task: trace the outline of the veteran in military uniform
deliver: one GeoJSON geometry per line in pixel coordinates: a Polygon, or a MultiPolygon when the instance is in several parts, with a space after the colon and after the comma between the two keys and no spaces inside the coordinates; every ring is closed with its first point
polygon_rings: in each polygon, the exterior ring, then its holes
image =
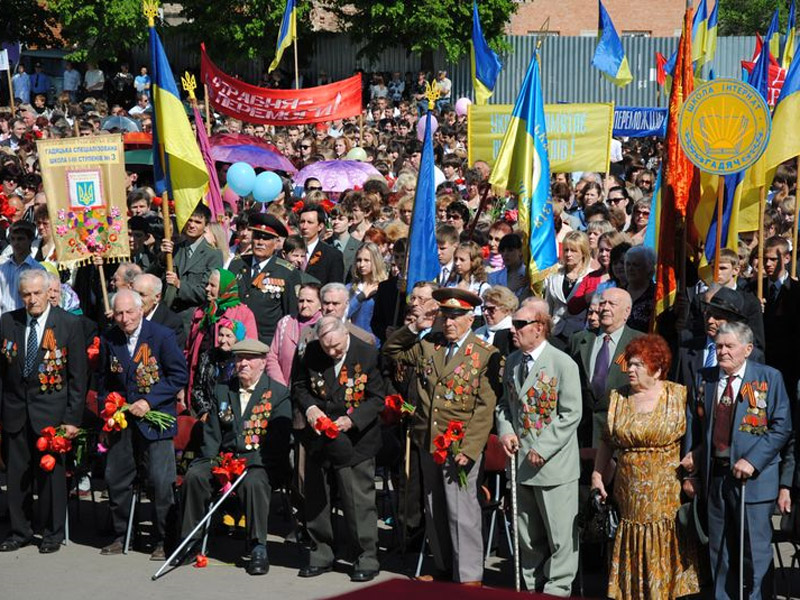
{"type": "Polygon", "coordinates": [[[416,321],[398,330],[387,341],[383,349],[385,357],[415,371],[418,401],[414,417],[412,439],[419,449],[426,502],[426,531],[438,570],[446,577],[451,572],[453,581],[479,586],[483,576],[483,549],[481,509],[478,502],[477,483],[484,449],[493,423],[493,415],[499,390],[502,360],[496,349],[473,334],[471,328],[475,308],[481,304],[481,297],[461,289],[447,288],[433,291],[433,307],[438,303],[438,314],[427,304],[419,310],[416,321]],[[432,326],[431,332],[420,340],[419,333],[432,326]]]}
{"type": "Polygon", "coordinates": [[[238,286],[242,300],[251,310],[255,316],[260,341],[267,344],[271,343],[278,320],[288,314],[297,314],[297,301],[296,292],[300,284],[300,275],[293,265],[274,254],[280,239],[289,235],[284,225],[273,215],[258,213],[251,216],[249,226],[253,236],[252,247],[252,254],[240,257],[231,262],[229,270],[236,274],[238,286]]]}
{"type": "Polygon", "coordinates": [[[582,402],[578,367],[570,357],[547,342],[552,324],[547,303],[537,297],[525,300],[512,319],[512,334],[518,350],[512,353],[507,360],[503,380],[503,393],[496,410],[498,435],[507,455],[516,458],[513,468],[517,468],[521,568],[526,587],[531,592],[538,591],[557,596],[569,596],[578,567],[578,480],[581,473],[577,432],[582,413],[582,402]]]}
{"type": "Polygon", "coordinates": [[[222,453],[232,453],[235,458],[243,458],[249,471],[236,492],[243,504],[251,559],[246,571],[251,575],[267,574],[269,567],[266,546],[272,475],[283,463],[280,457],[288,453],[291,425],[291,405],[288,389],[273,380],[265,373],[267,345],[257,340],[243,340],[233,345],[232,352],[235,357],[236,378],[232,382],[217,385],[215,391],[215,405],[203,427],[203,442],[200,457],[191,464],[186,474],[182,488],[184,510],[181,535],[187,536],[205,514],[213,489],[212,467],[222,453]]]}

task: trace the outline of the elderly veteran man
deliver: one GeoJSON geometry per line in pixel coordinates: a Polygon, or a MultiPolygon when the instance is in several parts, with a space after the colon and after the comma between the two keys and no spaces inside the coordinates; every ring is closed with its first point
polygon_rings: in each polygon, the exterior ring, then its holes
{"type": "Polygon", "coordinates": [[[479,338],[471,331],[474,309],[482,303],[477,295],[455,288],[434,290],[432,300],[439,303],[438,317],[429,310],[421,311],[416,321],[398,330],[387,341],[383,349],[385,357],[415,371],[418,402],[414,417],[412,439],[419,450],[426,502],[426,530],[437,568],[443,577],[451,576],[453,581],[471,585],[481,585],[483,574],[483,548],[481,509],[478,501],[477,484],[483,453],[493,422],[493,415],[500,386],[501,357],[496,349],[479,338]],[[420,340],[417,334],[432,326],[432,331],[420,340]]]}
{"type": "Polygon", "coordinates": [[[248,541],[251,547],[247,572],[251,575],[264,575],[270,570],[267,552],[267,525],[271,498],[270,469],[277,458],[288,451],[291,426],[291,403],[288,389],[270,378],[265,372],[266,358],[269,347],[260,341],[247,339],[236,343],[231,350],[235,358],[236,377],[229,383],[218,384],[214,392],[215,406],[203,426],[203,442],[200,457],[191,464],[186,474],[182,488],[184,510],[181,533],[186,536],[204,516],[213,488],[212,465],[222,453],[232,453],[234,457],[244,459],[248,470],[245,478],[236,490],[244,509],[248,541]]]}
{"type": "Polygon", "coordinates": [[[578,484],[580,465],[577,432],[582,412],[582,403],[577,365],[570,357],[547,342],[552,327],[546,301],[532,298],[524,301],[512,320],[513,338],[519,350],[509,355],[504,372],[503,393],[496,410],[498,435],[508,457],[517,456],[513,467],[518,470],[519,519],[521,568],[527,590],[568,597],[578,568],[578,484]]]}

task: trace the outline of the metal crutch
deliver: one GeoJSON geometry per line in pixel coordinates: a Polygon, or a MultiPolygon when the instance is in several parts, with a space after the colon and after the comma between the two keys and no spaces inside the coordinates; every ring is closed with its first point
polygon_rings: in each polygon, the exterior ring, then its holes
{"type": "Polygon", "coordinates": [[[741,479],[740,500],[740,534],[739,539],[740,543],[739,550],[739,600],[744,600],[744,558],[745,536],[745,523],[746,479],[741,479]]]}
{"type": "Polygon", "coordinates": [[[223,503],[228,497],[241,483],[245,478],[250,469],[245,469],[239,477],[232,483],[230,487],[209,509],[204,517],[184,539],[176,549],[166,560],[158,570],[151,578],[154,582],[172,562],[193,539],[194,535],[209,521],[215,512],[223,503]]]}
{"type": "Polygon", "coordinates": [[[519,553],[519,533],[518,518],[517,489],[517,476],[516,453],[519,448],[515,448],[515,454],[510,459],[510,473],[511,499],[513,542],[513,564],[515,589],[518,593],[521,589],[521,585],[519,553]]]}

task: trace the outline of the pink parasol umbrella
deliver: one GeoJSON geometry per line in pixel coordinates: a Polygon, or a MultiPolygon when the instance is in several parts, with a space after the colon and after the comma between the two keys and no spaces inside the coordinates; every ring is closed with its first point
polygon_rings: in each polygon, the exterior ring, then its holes
{"type": "Polygon", "coordinates": [[[254,167],[273,171],[277,170],[292,174],[298,172],[293,164],[273,145],[260,138],[241,134],[216,134],[209,139],[211,146],[211,156],[215,161],[228,163],[243,162],[247,163],[254,167]]]}
{"type": "Polygon", "coordinates": [[[340,192],[358,187],[362,187],[367,180],[372,177],[382,178],[382,174],[370,164],[364,162],[345,160],[332,160],[313,163],[301,169],[294,178],[294,184],[302,187],[307,178],[316,178],[321,182],[323,190],[329,192],[340,192]]]}

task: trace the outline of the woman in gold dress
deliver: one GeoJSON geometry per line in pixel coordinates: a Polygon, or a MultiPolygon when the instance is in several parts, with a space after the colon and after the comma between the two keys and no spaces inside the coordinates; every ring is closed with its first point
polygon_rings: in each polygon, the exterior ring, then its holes
{"type": "Polygon", "coordinates": [[[664,339],[656,335],[645,335],[629,343],[623,356],[623,367],[629,378],[629,385],[611,392],[607,427],[598,451],[592,476],[592,488],[599,490],[603,500],[607,495],[602,474],[606,472],[614,452],[617,462],[612,496],[619,510],[620,523],[614,540],[609,574],[608,597],[616,599],[670,599],[699,593],[696,547],[679,538],[676,517],[680,504],[681,483],[678,473],[680,458],[680,441],[686,429],[686,387],[664,380],[670,365],[671,353],[664,339]]]}

